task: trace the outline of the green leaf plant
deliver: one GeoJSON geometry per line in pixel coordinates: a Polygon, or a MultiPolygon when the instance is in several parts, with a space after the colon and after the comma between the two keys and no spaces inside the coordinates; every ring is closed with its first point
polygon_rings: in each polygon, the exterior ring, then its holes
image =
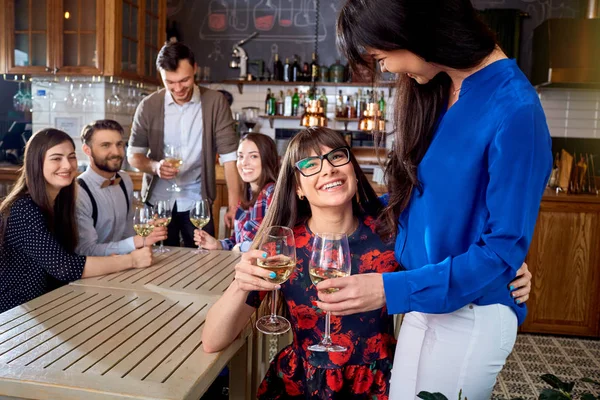
{"type": "MultiPolygon", "coordinates": [[[[542,389],[537,400],[600,400],[600,391],[595,394],[587,392],[583,393],[577,398],[572,395],[575,384],[575,382],[564,382],[553,374],[545,374],[539,377],[551,387],[542,389]]],[[[422,391],[416,396],[419,398],[425,400],[449,400],[446,396],[440,393],[433,393],[422,391]]],[[[600,382],[589,378],[582,378],[581,382],[591,383],[600,386],[600,382]]],[[[462,389],[458,396],[458,400],[462,400],[462,389]]],[[[510,400],[524,400],[521,398],[513,398],[510,400]]],[[[465,396],[464,400],[468,400],[465,396]]]]}

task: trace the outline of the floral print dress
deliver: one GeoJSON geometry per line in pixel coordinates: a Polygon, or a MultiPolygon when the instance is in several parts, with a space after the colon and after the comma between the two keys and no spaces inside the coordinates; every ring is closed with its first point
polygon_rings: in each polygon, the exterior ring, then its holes
{"type": "MultiPolygon", "coordinates": [[[[289,399],[388,399],[389,381],[395,347],[392,316],[388,315],[386,307],[370,312],[341,317],[331,316],[331,337],[333,342],[347,347],[347,351],[338,353],[312,352],[307,347],[320,341],[325,329],[325,314],[311,303],[318,299],[317,292],[309,277],[308,266],[311,255],[313,235],[306,224],[301,224],[294,229],[297,252],[297,267],[287,282],[280,288],[288,308],[293,332],[293,342],[276,356],[258,390],[257,397],[262,400],[289,399]]],[[[394,259],[394,243],[384,244],[375,232],[375,221],[370,217],[365,217],[360,223],[356,231],[348,237],[352,263],[351,274],[394,272],[400,267],[394,259]]],[[[247,304],[257,308],[267,292],[253,292],[248,295],[247,304]]]]}

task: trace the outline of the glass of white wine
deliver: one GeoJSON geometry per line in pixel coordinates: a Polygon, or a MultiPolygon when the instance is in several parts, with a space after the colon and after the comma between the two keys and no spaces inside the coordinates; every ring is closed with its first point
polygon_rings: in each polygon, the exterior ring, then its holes
{"type": "MultiPolygon", "coordinates": [[[[311,258],[309,264],[309,273],[311,280],[315,286],[322,281],[328,279],[349,276],[351,272],[351,260],[349,246],[346,233],[316,233],[313,242],[311,258]]],[[[319,344],[309,346],[308,350],[319,352],[338,352],[347,351],[346,347],[334,344],[333,343],[330,336],[330,312],[327,312],[325,319],[325,331],[322,339],[319,344]]],[[[326,291],[330,293],[339,289],[333,288],[326,291]]]]}
{"type": "MultiPolygon", "coordinates": [[[[162,227],[166,227],[171,222],[172,214],[171,202],[168,200],[161,200],[157,201],[154,207],[154,217],[155,219],[154,226],[162,227]]],[[[159,254],[165,253],[170,251],[170,249],[164,247],[164,241],[161,241],[159,247],[152,252],[159,254]]]]}
{"type": "MultiPolygon", "coordinates": [[[[282,284],[288,280],[293,271],[296,266],[296,252],[295,241],[293,231],[289,228],[281,226],[272,226],[266,230],[260,241],[259,249],[267,254],[266,259],[258,259],[257,264],[261,267],[267,269],[276,275],[274,278],[265,279],[271,283],[282,284]]],[[[272,293],[271,314],[263,317],[257,320],[256,325],[257,329],[264,334],[273,335],[278,335],[287,332],[291,327],[290,323],[286,318],[277,315],[276,310],[277,298],[278,290],[274,289],[272,293]]]]}
{"type": "MultiPolygon", "coordinates": [[[[199,200],[195,202],[194,206],[190,212],[190,221],[196,228],[201,229],[209,223],[210,219],[210,203],[206,200],[199,200]]],[[[195,254],[201,254],[208,253],[208,251],[201,248],[200,244],[197,250],[192,251],[195,254]]]]}
{"type": "MultiPolygon", "coordinates": [[[[183,165],[182,154],[180,146],[174,145],[165,145],[165,151],[164,149],[165,157],[165,161],[169,163],[172,167],[180,169],[183,165]]],[[[171,187],[167,188],[167,191],[172,192],[180,192],[181,188],[176,184],[176,178],[173,178],[173,182],[171,187]]]]}
{"type": "Polygon", "coordinates": [[[133,221],[134,232],[143,238],[143,246],[145,246],[145,242],[146,238],[150,235],[154,228],[153,211],[151,207],[145,205],[135,206],[133,221]]]}

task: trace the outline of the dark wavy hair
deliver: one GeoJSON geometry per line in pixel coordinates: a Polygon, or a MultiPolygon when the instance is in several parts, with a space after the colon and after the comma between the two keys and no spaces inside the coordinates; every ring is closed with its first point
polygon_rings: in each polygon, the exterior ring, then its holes
{"type": "Polygon", "coordinates": [[[71,137],[66,133],[57,129],[47,128],[37,132],[30,138],[25,147],[24,164],[20,171],[20,175],[8,196],[0,204],[0,214],[1,218],[0,231],[0,246],[3,244],[10,212],[13,204],[18,200],[28,195],[40,209],[45,218],[49,230],[66,251],[74,253],[78,240],[78,234],[75,213],[76,186],[75,179],[67,186],[60,190],[52,207],[46,187],[46,182],[43,172],[44,161],[48,149],[69,141],[75,150],[75,145],[71,137]]]}
{"type": "MultiPolygon", "coordinates": [[[[341,51],[347,58],[353,71],[366,67],[374,74],[372,58],[367,55],[367,48],[385,51],[407,50],[429,62],[456,69],[468,69],[479,65],[497,46],[496,37],[480,18],[469,0],[346,0],[337,19],[337,42],[341,51]]],[[[394,114],[394,130],[395,140],[385,172],[390,196],[389,202],[380,219],[384,234],[396,234],[398,217],[408,205],[413,189],[422,190],[417,176],[417,167],[428,149],[441,114],[447,106],[451,82],[449,76],[442,72],[426,84],[420,85],[404,74],[398,75],[394,114]]]]}
{"type": "Polygon", "coordinates": [[[247,140],[252,142],[257,146],[261,160],[262,172],[258,182],[259,191],[255,192],[252,191],[249,183],[244,182],[243,197],[241,203],[243,209],[248,209],[254,205],[262,189],[267,183],[276,182],[279,169],[278,155],[276,145],[273,139],[266,135],[258,133],[248,133],[241,138],[240,143],[247,140]]]}
{"type": "MultiPolygon", "coordinates": [[[[323,127],[316,127],[302,130],[293,137],[288,146],[282,162],[280,171],[275,188],[273,199],[257,233],[254,243],[258,243],[264,231],[272,226],[286,226],[292,228],[308,220],[312,215],[309,203],[307,199],[300,200],[297,195],[297,188],[299,184],[299,173],[295,167],[296,162],[310,156],[312,150],[317,154],[322,154],[321,145],[334,149],[348,145],[339,132],[323,127]]],[[[354,215],[358,216],[367,214],[376,218],[383,209],[383,206],[358,163],[354,155],[350,151],[350,160],[358,180],[357,191],[358,195],[353,197],[352,203],[354,215]]]]}

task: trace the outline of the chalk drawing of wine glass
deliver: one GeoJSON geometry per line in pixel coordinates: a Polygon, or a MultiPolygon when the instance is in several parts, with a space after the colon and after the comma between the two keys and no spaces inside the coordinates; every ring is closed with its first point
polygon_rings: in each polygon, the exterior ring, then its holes
{"type": "Polygon", "coordinates": [[[234,29],[238,31],[247,31],[249,24],[249,0],[240,0],[240,3],[246,3],[241,5],[238,9],[238,0],[234,0],[234,4],[230,11],[229,22],[230,26],[234,29]]]}

